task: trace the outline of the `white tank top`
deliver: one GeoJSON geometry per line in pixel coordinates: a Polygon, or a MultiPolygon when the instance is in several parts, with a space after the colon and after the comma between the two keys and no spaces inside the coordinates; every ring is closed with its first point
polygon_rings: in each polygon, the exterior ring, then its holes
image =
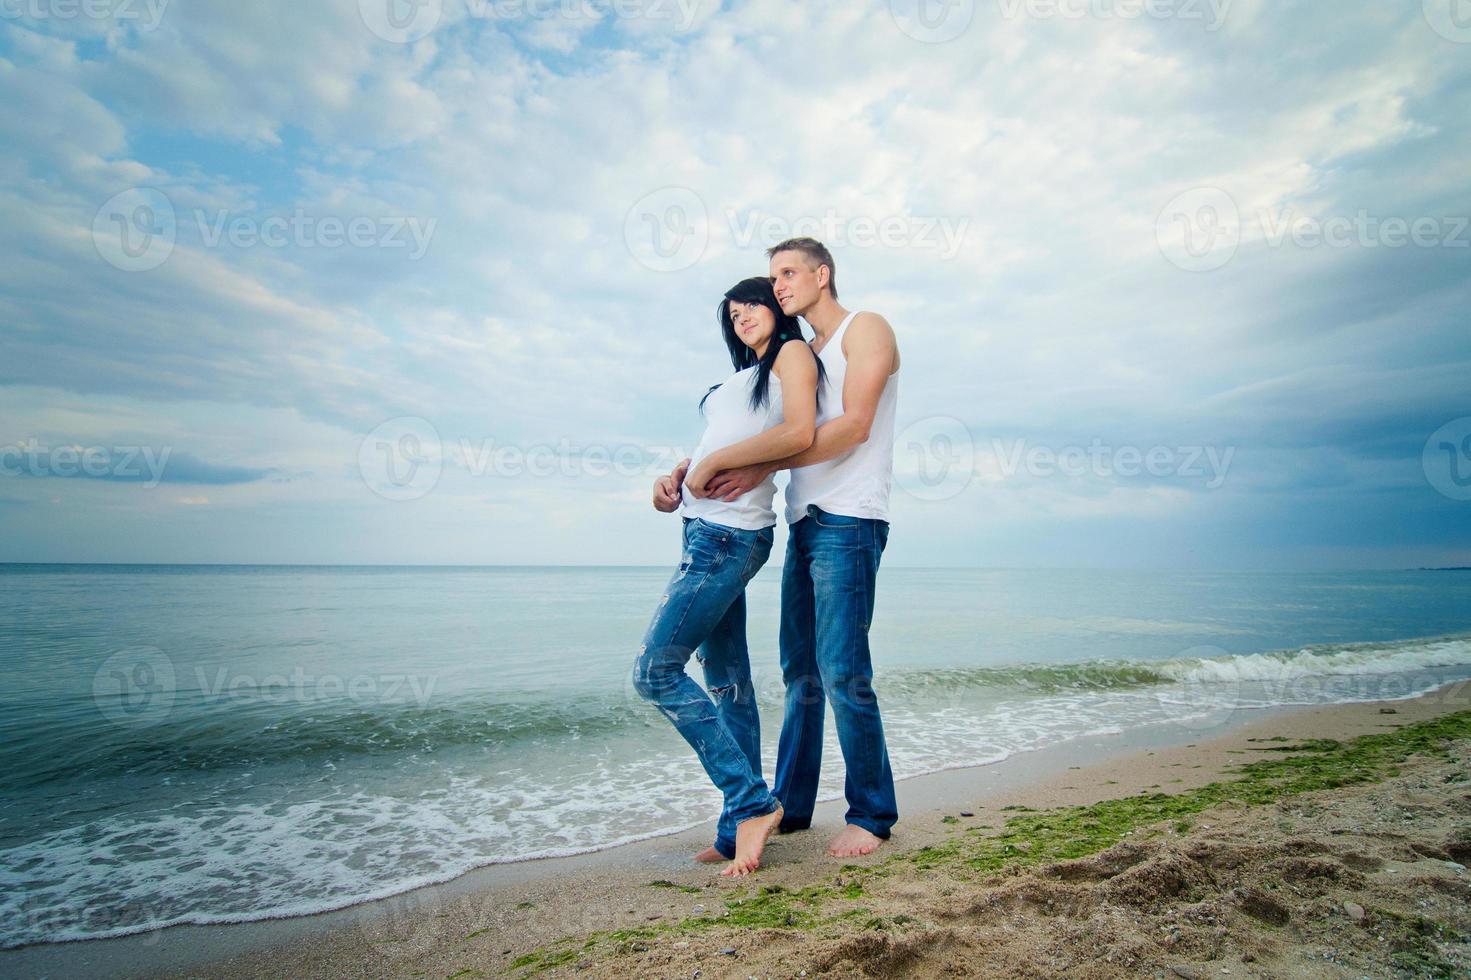
{"type": "MultiPolygon", "coordinates": [[[[751,389],[758,366],[754,365],[733,374],[705,400],[706,429],[691,460],[689,472],[693,471],[710,453],[759,434],[784,422],[781,383],[775,371],[769,375],[767,407],[753,412],[750,406],[751,389]]],[[[775,492],[774,477],[768,476],[765,481],[734,501],[694,498],[686,487],[682,492],[682,515],[693,518],[702,518],[713,523],[749,530],[758,530],[775,525],[776,519],[773,503],[775,492]]]]}
{"type": "MultiPolygon", "coordinates": [[[[807,506],[814,505],[833,514],[887,521],[892,480],[893,452],[899,373],[896,369],[886,380],[866,442],[829,461],[792,469],[785,493],[787,522],[795,523],[807,516],[807,506]]],[[[856,312],[848,315],[818,355],[825,369],[816,421],[819,426],[845,413],[842,399],[846,370],[846,360],[840,344],[856,312]]]]}

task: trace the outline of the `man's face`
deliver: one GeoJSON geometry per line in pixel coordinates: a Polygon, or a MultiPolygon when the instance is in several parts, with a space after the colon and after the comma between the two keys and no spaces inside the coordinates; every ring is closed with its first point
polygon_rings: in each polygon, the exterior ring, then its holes
{"type": "Polygon", "coordinates": [[[770,262],[770,273],[776,298],[784,313],[790,316],[796,316],[816,305],[820,297],[822,288],[819,282],[819,268],[813,269],[805,255],[796,251],[781,251],[772,256],[770,262]]]}

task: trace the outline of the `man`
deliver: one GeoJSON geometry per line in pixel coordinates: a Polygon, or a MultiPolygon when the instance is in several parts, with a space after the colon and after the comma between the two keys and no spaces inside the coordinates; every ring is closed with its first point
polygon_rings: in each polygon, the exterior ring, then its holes
{"type": "MultiPolygon", "coordinates": [[[[828,846],[830,856],[848,857],[872,853],[888,837],[897,817],[897,803],[879,710],[871,685],[872,671],[868,641],[877,571],[887,539],[899,357],[894,331],[883,317],[870,312],[852,313],[837,303],[834,259],[826,247],[812,238],[795,238],[768,249],[773,287],[784,312],[804,318],[816,332],[811,346],[825,367],[814,442],[808,450],[782,460],[720,473],[708,485],[708,496],[734,500],[778,469],[791,470],[785,499],[789,536],[783,571],[780,651],[786,698],[773,792],[786,809],[781,832],[805,829],[811,824],[821,763],[825,702],[831,700],[846,771],[847,824],[828,846]]],[[[682,472],[669,475],[668,491],[676,489],[682,472]]]]}

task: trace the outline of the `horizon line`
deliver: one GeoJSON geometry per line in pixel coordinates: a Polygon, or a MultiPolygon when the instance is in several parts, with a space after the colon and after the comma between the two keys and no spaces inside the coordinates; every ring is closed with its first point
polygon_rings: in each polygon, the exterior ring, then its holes
{"type": "MultiPolygon", "coordinates": [[[[544,568],[549,569],[666,568],[668,564],[626,564],[488,563],[475,564],[455,563],[367,563],[321,562],[102,561],[46,561],[0,560],[0,566],[166,567],[265,568],[382,568],[405,569],[513,569],[544,568]]],[[[1471,566],[1400,566],[1345,568],[1299,567],[1290,568],[1146,566],[964,565],[895,565],[886,566],[891,569],[918,570],[1034,571],[1109,571],[1307,573],[1336,573],[1426,571],[1471,571],[1471,566]]],[[[768,567],[783,567],[783,563],[771,563],[768,567]]]]}

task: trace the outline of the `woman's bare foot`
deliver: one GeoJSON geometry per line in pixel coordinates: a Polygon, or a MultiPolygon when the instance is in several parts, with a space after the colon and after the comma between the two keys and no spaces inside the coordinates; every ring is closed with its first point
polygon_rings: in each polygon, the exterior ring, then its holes
{"type": "Polygon", "coordinates": [[[736,856],[725,869],[721,871],[721,876],[746,876],[760,867],[760,859],[766,843],[779,824],[784,812],[780,804],[772,813],[758,817],[750,818],[738,824],[736,838],[736,856]]]}
{"type": "Polygon", "coordinates": [[[694,856],[696,862],[711,864],[724,862],[728,859],[712,846],[694,856]]]}
{"type": "Polygon", "coordinates": [[[849,857],[870,854],[882,844],[882,839],[862,828],[849,823],[830,843],[827,853],[835,857],[849,857]]]}

